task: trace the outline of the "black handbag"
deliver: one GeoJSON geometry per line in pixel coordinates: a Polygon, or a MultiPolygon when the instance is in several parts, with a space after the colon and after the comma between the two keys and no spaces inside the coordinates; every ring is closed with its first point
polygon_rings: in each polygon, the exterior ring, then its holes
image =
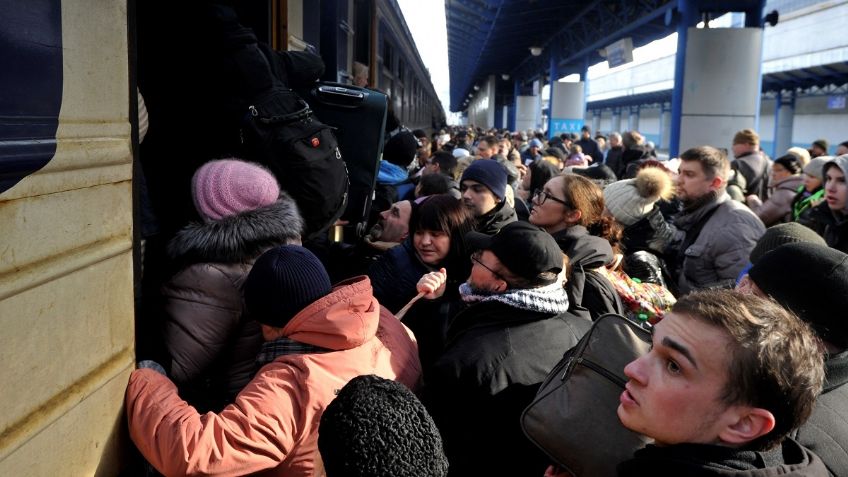
{"type": "Polygon", "coordinates": [[[607,314],[599,317],[577,345],[564,356],[541,385],[533,401],[522,413],[521,424],[526,436],[555,462],[575,477],[613,477],[617,475],[616,468],[618,464],[633,457],[634,452],[652,441],[625,428],[616,415],[620,397],[627,379],[622,371],[628,363],[649,351],[651,343],[650,332],[620,315],[607,314]]]}

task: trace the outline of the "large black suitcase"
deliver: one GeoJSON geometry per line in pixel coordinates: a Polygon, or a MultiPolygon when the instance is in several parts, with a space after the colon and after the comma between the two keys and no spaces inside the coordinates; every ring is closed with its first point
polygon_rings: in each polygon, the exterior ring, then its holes
{"type": "Polygon", "coordinates": [[[298,91],[302,98],[308,103],[315,114],[324,123],[333,127],[343,159],[347,166],[350,181],[347,205],[341,219],[348,222],[346,240],[359,239],[365,234],[383,146],[388,103],[386,95],[378,91],[343,84],[327,82],[319,82],[306,91],[298,91]]]}

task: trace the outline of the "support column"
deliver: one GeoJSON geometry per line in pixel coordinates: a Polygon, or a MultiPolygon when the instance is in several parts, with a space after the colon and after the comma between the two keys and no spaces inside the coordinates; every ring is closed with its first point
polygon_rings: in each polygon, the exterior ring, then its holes
{"type": "Polygon", "coordinates": [[[593,134],[597,134],[599,132],[601,125],[602,114],[602,110],[594,110],[592,117],[592,130],[593,134]]]}
{"type": "Polygon", "coordinates": [[[672,111],[670,149],[670,157],[675,157],[682,151],[701,144],[730,149],[733,136],[736,131],[746,128],[755,128],[759,112],[763,31],[761,17],[765,1],[759,2],[746,13],[746,28],[695,29],[700,13],[699,5],[709,8],[709,1],[687,0],[678,0],[679,22],[678,27],[678,44],[675,66],[675,80],[672,97],[672,111]]]}
{"type": "Polygon", "coordinates": [[[535,108],[534,113],[534,121],[532,129],[537,130],[541,130],[542,114],[542,104],[543,102],[542,93],[544,77],[544,74],[541,74],[538,80],[533,81],[533,94],[536,100],[535,108]]]}
{"type": "Polygon", "coordinates": [[[518,107],[518,98],[521,92],[520,83],[518,80],[514,80],[513,91],[513,103],[509,110],[509,113],[507,123],[507,128],[511,131],[517,131],[518,129],[516,125],[516,115],[518,107]]]}
{"type": "Polygon", "coordinates": [[[628,131],[638,131],[639,127],[640,110],[639,106],[631,106],[630,108],[628,120],[628,131]]]}
{"type": "Polygon", "coordinates": [[[576,83],[562,83],[554,81],[551,88],[551,96],[549,112],[550,118],[550,125],[548,133],[549,138],[564,133],[579,133],[584,124],[585,106],[585,83],[581,81],[576,83]]]}
{"type": "Polygon", "coordinates": [[[663,150],[668,150],[669,148],[671,114],[670,105],[663,103],[660,109],[659,125],[660,133],[659,132],[660,138],[658,149],[663,150]]]}
{"type": "Polygon", "coordinates": [[[621,133],[621,109],[617,107],[613,109],[612,114],[612,118],[611,131],[609,132],[616,132],[621,133]]]}
{"type": "Polygon", "coordinates": [[[781,90],[776,99],[773,149],[770,155],[774,158],[780,157],[792,144],[792,137],[795,107],[795,90],[786,95],[781,90]]]}
{"type": "Polygon", "coordinates": [[[555,95],[555,91],[558,81],[558,58],[553,54],[551,54],[549,64],[549,75],[550,95],[548,111],[548,126],[547,130],[549,139],[555,134],[554,129],[554,107],[553,107],[555,95]]]}

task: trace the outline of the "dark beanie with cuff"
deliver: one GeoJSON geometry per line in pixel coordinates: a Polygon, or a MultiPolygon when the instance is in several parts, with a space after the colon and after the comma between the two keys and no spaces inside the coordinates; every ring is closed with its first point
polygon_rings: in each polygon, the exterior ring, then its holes
{"type": "Polygon", "coordinates": [[[244,284],[245,305],[252,318],[262,324],[279,328],[285,327],[287,323],[303,309],[333,291],[330,279],[323,265],[315,255],[304,247],[293,245],[283,245],[265,252],[254,264],[244,284]]]}
{"type": "Polygon", "coordinates": [[[826,246],[825,240],[818,234],[810,228],[795,222],[789,222],[775,225],[767,229],[763,236],[758,240],[749,257],[752,264],[756,264],[766,253],[780,246],[791,243],[808,242],[826,246]]]}
{"type": "Polygon", "coordinates": [[[749,271],[749,276],[759,289],[793,312],[810,325],[820,337],[842,348],[848,348],[848,323],[844,318],[848,305],[848,254],[823,245],[811,243],[793,243],[780,246],[762,256],[749,271]]]}
{"type": "Polygon", "coordinates": [[[466,168],[461,177],[460,184],[466,180],[471,180],[482,184],[488,188],[498,199],[503,200],[506,193],[508,174],[504,166],[495,160],[489,159],[478,159],[473,162],[466,168]]]}
{"type": "Polygon", "coordinates": [[[410,131],[401,131],[390,138],[383,147],[383,159],[391,163],[405,168],[409,166],[416,157],[417,150],[420,144],[417,138],[410,131]]]}

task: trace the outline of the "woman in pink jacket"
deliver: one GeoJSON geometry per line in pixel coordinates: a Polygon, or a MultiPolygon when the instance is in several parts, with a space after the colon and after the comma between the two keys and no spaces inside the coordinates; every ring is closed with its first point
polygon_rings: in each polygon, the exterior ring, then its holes
{"type": "Polygon", "coordinates": [[[363,374],[373,374],[398,381],[413,389],[421,376],[416,344],[411,332],[373,298],[368,277],[358,277],[332,287],[324,267],[311,252],[299,246],[285,245],[266,252],[255,264],[245,283],[245,299],[248,311],[261,325],[265,341],[257,359],[259,371],[232,403],[218,413],[200,414],[179,397],[175,386],[168,378],[152,369],[138,369],[131,374],[126,398],[130,435],[145,458],[164,475],[209,475],[234,476],[266,471],[265,475],[306,476],[320,475],[320,459],[317,449],[318,426],[322,412],[348,380],[363,374]]]}

